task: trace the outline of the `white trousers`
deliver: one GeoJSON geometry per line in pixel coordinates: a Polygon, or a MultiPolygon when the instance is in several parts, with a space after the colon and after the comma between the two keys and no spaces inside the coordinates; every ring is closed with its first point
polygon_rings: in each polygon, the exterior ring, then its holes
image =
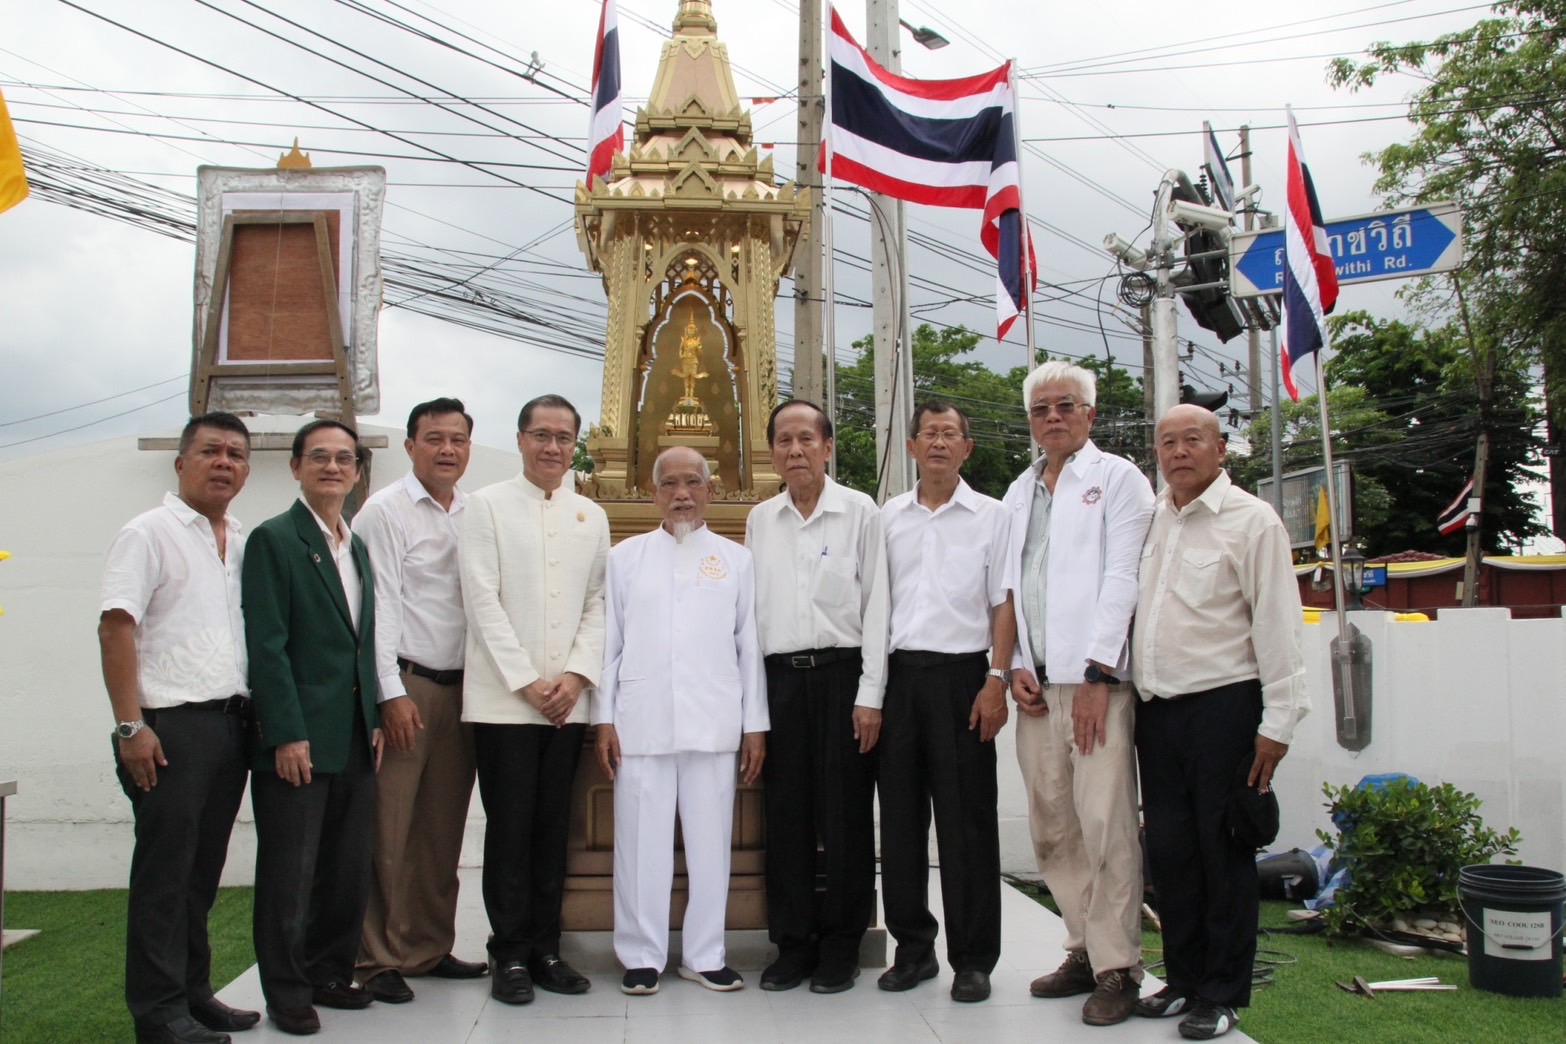
{"type": "Polygon", "coordinates": [[[682,928],[682,964],[697,971],[715,971],[725,966],[724,930],[728,890],[737,754],[689,752],[664,755],[623,756],[615,780],[614,868],[614,945],[617,958],[626,969],[651,968],[663,971],[667,962],[670,909],[674,870],[674,827],[677,808],[683,837],[689,897],[682,928]]]}

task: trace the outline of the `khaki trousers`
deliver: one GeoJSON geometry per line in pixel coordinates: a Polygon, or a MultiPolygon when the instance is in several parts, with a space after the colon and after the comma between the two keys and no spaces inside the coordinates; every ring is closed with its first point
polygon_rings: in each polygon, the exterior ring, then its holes
{"type": "Polygon", "coordinates": [[[394,969],[406,975],[423,975],[454,947],[455,915],[459,888],[457,870],[475,773],[471,729],[461,721],[461,685],[442,685],[404,670],[401,678],[423,721],[410,752],[385,751],[377,778],[372,887],[364,924],[357,967],[362,982],[382,970],[394,969]]]}
{"type": "Polygon", "coordinates": [[[1071,715],[1076,685],[1049,685],[1043,689],[1048,714],[1040,718],[1018,715],[1017,755],[1028,797],[1030,829],[1040,872],[1057,903],[1068,933],[1065,946],[1068,951],[1085,950],[1095,973],[1128,968],[1140,979],[1141,951],[1140,914],[1143,882],[1138,827],[1134,735],[1135,695],[1129,683],[1111,687],[1106,722],[1106,742],[1085,756],[1076,747],[1071,715]]]}

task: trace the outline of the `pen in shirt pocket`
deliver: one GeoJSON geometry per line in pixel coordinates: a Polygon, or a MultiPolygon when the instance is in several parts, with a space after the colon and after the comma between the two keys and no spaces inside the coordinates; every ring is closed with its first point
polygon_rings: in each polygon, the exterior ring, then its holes
{"type": "Polygon", "coordinates": [[[824,545],[821,553],[821,557],[828,557],[828,546],[824,545]]]}

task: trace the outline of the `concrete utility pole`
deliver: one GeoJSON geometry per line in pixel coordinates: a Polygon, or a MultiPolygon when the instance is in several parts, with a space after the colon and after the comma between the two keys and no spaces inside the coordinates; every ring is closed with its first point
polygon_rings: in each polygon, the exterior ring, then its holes
{"type": "Polygon", "coordinates": [[[1176,303],[1177,294],[1173,280],[1174,259],[1173,252],[1177,236],[1172,235],[1171,204],[1176,186],[1183,184],[1188,198],[1195,193],[1184,171],[1169,169],[1165,174],[1158,189],[1155,201],[1151,260],[1156,266],[1157,289],[1152,311],[1154,412],[1151,419],[1154,424],[1171,408],[1179,403],[1178,350],[1176,303]]]}
{"type": "MultiPolygon", "coordinates": [[[[1247,364],[1249,368],[1247,378],[1249,420],[1253,422],[1260,416],[1264,403],[1261,392],[1261,332],[1254,323],[1247,323],[1248,355],[1247,364]]],[[[1249,127],[1245,125],[1240,128],[1242,188],[1248,188],[1253,185],[1249,127]]],[[[1244,230],[1249,231],[1254,228],[1255,220],[1254,202],[1246,202],[1244,212],[1244,230]]]]}
{"type": "MultiPolygon", "coordinates": [[[[871,220],[875,381],[876,456],[879,479],[876,499],[881,503],[913,487],[913,463],[906,452],[912,388],[911,353],[903,348],[911,334],[907,327],[906,255],[903,204],[878,194],[870,194],[871,220]]],[[[867,18],[866,49],[877,62],[893,72],[900,72],[900,23],[897,0],[866,0],[867,18]]]]}
{"type": "Polygon", "coordinates": [[[812,208],[808,238],[799,248],[795,280],[794,359],[792,386],[794,396],[825,406],[823,380],[823,344],[825,199],[817,163],[821,143],[824,107],[822,42],[823,38],[822,0],[800,0],[798,111],[798,149],[796,165],[796,184],[810,187],[812,208]]]}

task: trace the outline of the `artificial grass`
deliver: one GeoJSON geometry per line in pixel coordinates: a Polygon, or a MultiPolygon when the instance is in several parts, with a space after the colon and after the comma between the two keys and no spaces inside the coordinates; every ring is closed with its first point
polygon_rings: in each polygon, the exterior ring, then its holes
{"type": "MultiPolygon", "coordinates": [[[[1447,1044],[1458,1041],[1505,1041],[1511,1044],[1566,1041],[1566,999],[1519,999],[1474,989],[1469,986],[1466,958],[1455,955],[1402,958],[1390,956],[1357,941],[1329,940],[1323,935],[1287,935],[1274,931],[1260,939],[1258,961],[1273,965],[1273,983],[1254,991],[1250,1008],[1241,1011],[1239,1029],[1262,1044],[1447,1044]],[[1370,982],[1432,976],[1460,987],[1456,992],[1380,993],[1373,999],[1343,992],[1334,982],[1350,982],[1357,974],[1370,982]]],[[[1301,908],[1296,902],[1262,902],[1260,922],[1264,931],[1293,927],[1285,911],[1301,908]]],[[[1143,931],[1143,960],[1150,965],[1162,959],[1162,938],[1154,931],[1143,931]]],[[[1056,909],[1052,901],[1032,886],[1018,886],[1050,909],[1056,909]]],[[[1180,1039],[1170,1026],[1170,1040],[1180,1039]]]]}
{"type": "MultiPolygon", "coordinates": [[[[62,1044],[86,1041],[132,1041],[133,1027],[124,999],[124,943],[126,891],[119,890],[75,892],[9,892],[5,899],[5,920],[13,928],[41,929],[41,934],[5,950],[0,991],[0,1039],[9,1044],[62,1044]]],[[[209,936],[213,950],[212,983],[219,990],[254,963],[251,927],[252,891],[248,888],[221,889],[209,919],[209,936]]]]}

